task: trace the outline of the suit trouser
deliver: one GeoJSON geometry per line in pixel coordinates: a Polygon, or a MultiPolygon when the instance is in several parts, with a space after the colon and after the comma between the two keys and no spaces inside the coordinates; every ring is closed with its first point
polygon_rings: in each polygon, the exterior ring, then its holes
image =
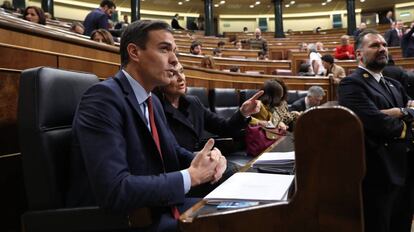
{"type": "Polygon", "coordinates": [[[381,186],[375,185],[370,185],[369,181],[364,181],[363,186],[364,215],[365,227],[365,232],[410,232],[414,209],[414,183],[412,174],[407,180],[405,185],[399,186],[389,183],[384,182],[381,186]]]}

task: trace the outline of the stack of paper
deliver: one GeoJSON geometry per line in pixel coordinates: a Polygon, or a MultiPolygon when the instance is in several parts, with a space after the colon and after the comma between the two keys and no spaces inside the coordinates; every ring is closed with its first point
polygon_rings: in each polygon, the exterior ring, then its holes
{"type": "Polygon", "coordinates": [[[255,167],[264,167],[269,166],[283,168],[293,168],[294,165],[295,155],[294,151],[290,152],[270,152],[264,153],[254,162],[252,166],[255,167]]]}
{"type": "Polygon", "coordinates": [[[287,196],[288,190],[294,178],[294,175],[288,175],[270,174],[247,172],[240,172],[233,175],[204,198],[209,202],[213,202],[231,200],[240,200],[259,201],[263,202],[270,201],[276,201],[285,200],[287,196]]]}

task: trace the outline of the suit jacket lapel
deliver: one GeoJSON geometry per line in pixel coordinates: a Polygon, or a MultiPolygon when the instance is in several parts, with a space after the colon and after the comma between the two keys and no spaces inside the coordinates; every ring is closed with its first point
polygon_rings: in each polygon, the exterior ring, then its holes
{"type": "Polygon", "coordinates": [[[144,121],[145,125],[147,125],[147,121],[142,111],[139,107],[139,103],[137,102],[136,97],[129,82],[127,78],[123,73],[124,72],[120,71],[115,75],[114,79],[117,81],[124,93],[126,98],[130,105],[139,116],[143,123],[144,121]]]}
{"type": "Polygon", "coordinates": [[[401,94],[393,84],[388,80],[386,80],[386,84],[388,87],[388,88],[391,92],[391,94],[393,98],[395,105],[396,106],[402,106],[405,104],[399,100],[403,98],[399,97],[401,96],[401,94]]]}
{"type": "Polygon", "coordinates": [[[382,94],[387,101],[388,101],[390,105],[394,105],[394,102],[392,98],[388,92],[385,92],[388,90],[384,90],[373,76],[367,72],[365,70],[361,69],[362,71],[362,75],[368,84],[369,85],[373,88],[378,92],[382,94]]]}

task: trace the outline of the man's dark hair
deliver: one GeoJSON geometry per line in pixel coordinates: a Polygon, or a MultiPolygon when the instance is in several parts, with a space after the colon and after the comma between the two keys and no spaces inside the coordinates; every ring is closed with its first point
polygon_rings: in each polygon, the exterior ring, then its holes
{"type": "Polygon", "coordinates": [[[146,49],[146,45],[148,41],[148,35],[150,31],[157,30],[164,30],[172,33],[172,29],[171,29],[170,25],[163,21],[153,20],[139,20],[130,24],[126,28],[122,34],[121,39],[120,47],[121,63],[122,68],[127,65],[129,61],[129,56],[127,48],[128,44],[132,43],[145,50],[146,49]]]}
{"type": "Polygon", "coordinates": [[[225,42],[223,41],[219,41],[217,44],[218,47],[226,45],[225,44],[225,42]]]}
{"type": "Polygon", "coordinates": [[[103,7],[108,6],[110,8],[116,8],[116,6],[114,2],[110,0],[104,0],[100,3],[100,7],[103,7]]]}
{"type": "Polygon", "coordinates": [[[195,47],[200,46],[198,45],[202,46],[202,43],[199,41],[193,41],[190,47],[190,51],[193,51],[195,47]]]}
{"type": "Polygon", "coordinates": [[[322,56],[321,59],[321,60],[326,62],[330,64],[333,64],[334,62],[334,58],[333,56],[329,54],[326,54],[322,56]]]}
{"type": "Polygon", "coordinates": [[[365,35],[370,34],[378,35],[379,33],[378,31],[370,29],[366,29],[360,33],[356,38],[354,44],[354,51],[356,52],[357,49],[361,48],[363,40],[365,36],[365,35]]]}

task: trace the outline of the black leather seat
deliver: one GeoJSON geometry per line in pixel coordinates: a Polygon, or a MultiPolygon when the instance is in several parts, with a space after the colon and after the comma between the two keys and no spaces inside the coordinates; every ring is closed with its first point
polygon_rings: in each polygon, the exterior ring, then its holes
{"type": "Polygon", "coordinates": [[[254,94],[258,92],[258,90],[256,89],[242,89],[239,94],[240,98],[240,105],[244,103],[247,100],[251,98],[254,94]]]}
{"type": "Polygon", "coordinates": [[[197,96],[201,102],[205,107],[209,109],[208,92],[206,88],[204,87],[187,87],[187,92],[185,92],[189,95],[197,96]]]}
{"type": "Polygon", "coordinates": [[[129,228],[128,218],[124,215],[117,215],[105,211],[97,207],[65,208],[64,200],[67,184],[68,170],[71,141],[72,120],[78,103],[84,91],[92,85],[99,81],[95,75],[61,70],[50,68],[41,67],[23,71],[20,80],[18,111],[18,120],[21,151],[23,159],[23,168],[28,207],[28,211],[22,215],[22,225],[23,231],[83,231],[116,230],[129,228]]]}
{"type": "Polygon", "coordinates": [[[221,116],[225,118],[231,117],[234,113],[236,111],[239,109],[239,98],[236,89],[230,88],[216,88],[211,90],[209,97],[210,98],[211,110],[221,116]]]}

